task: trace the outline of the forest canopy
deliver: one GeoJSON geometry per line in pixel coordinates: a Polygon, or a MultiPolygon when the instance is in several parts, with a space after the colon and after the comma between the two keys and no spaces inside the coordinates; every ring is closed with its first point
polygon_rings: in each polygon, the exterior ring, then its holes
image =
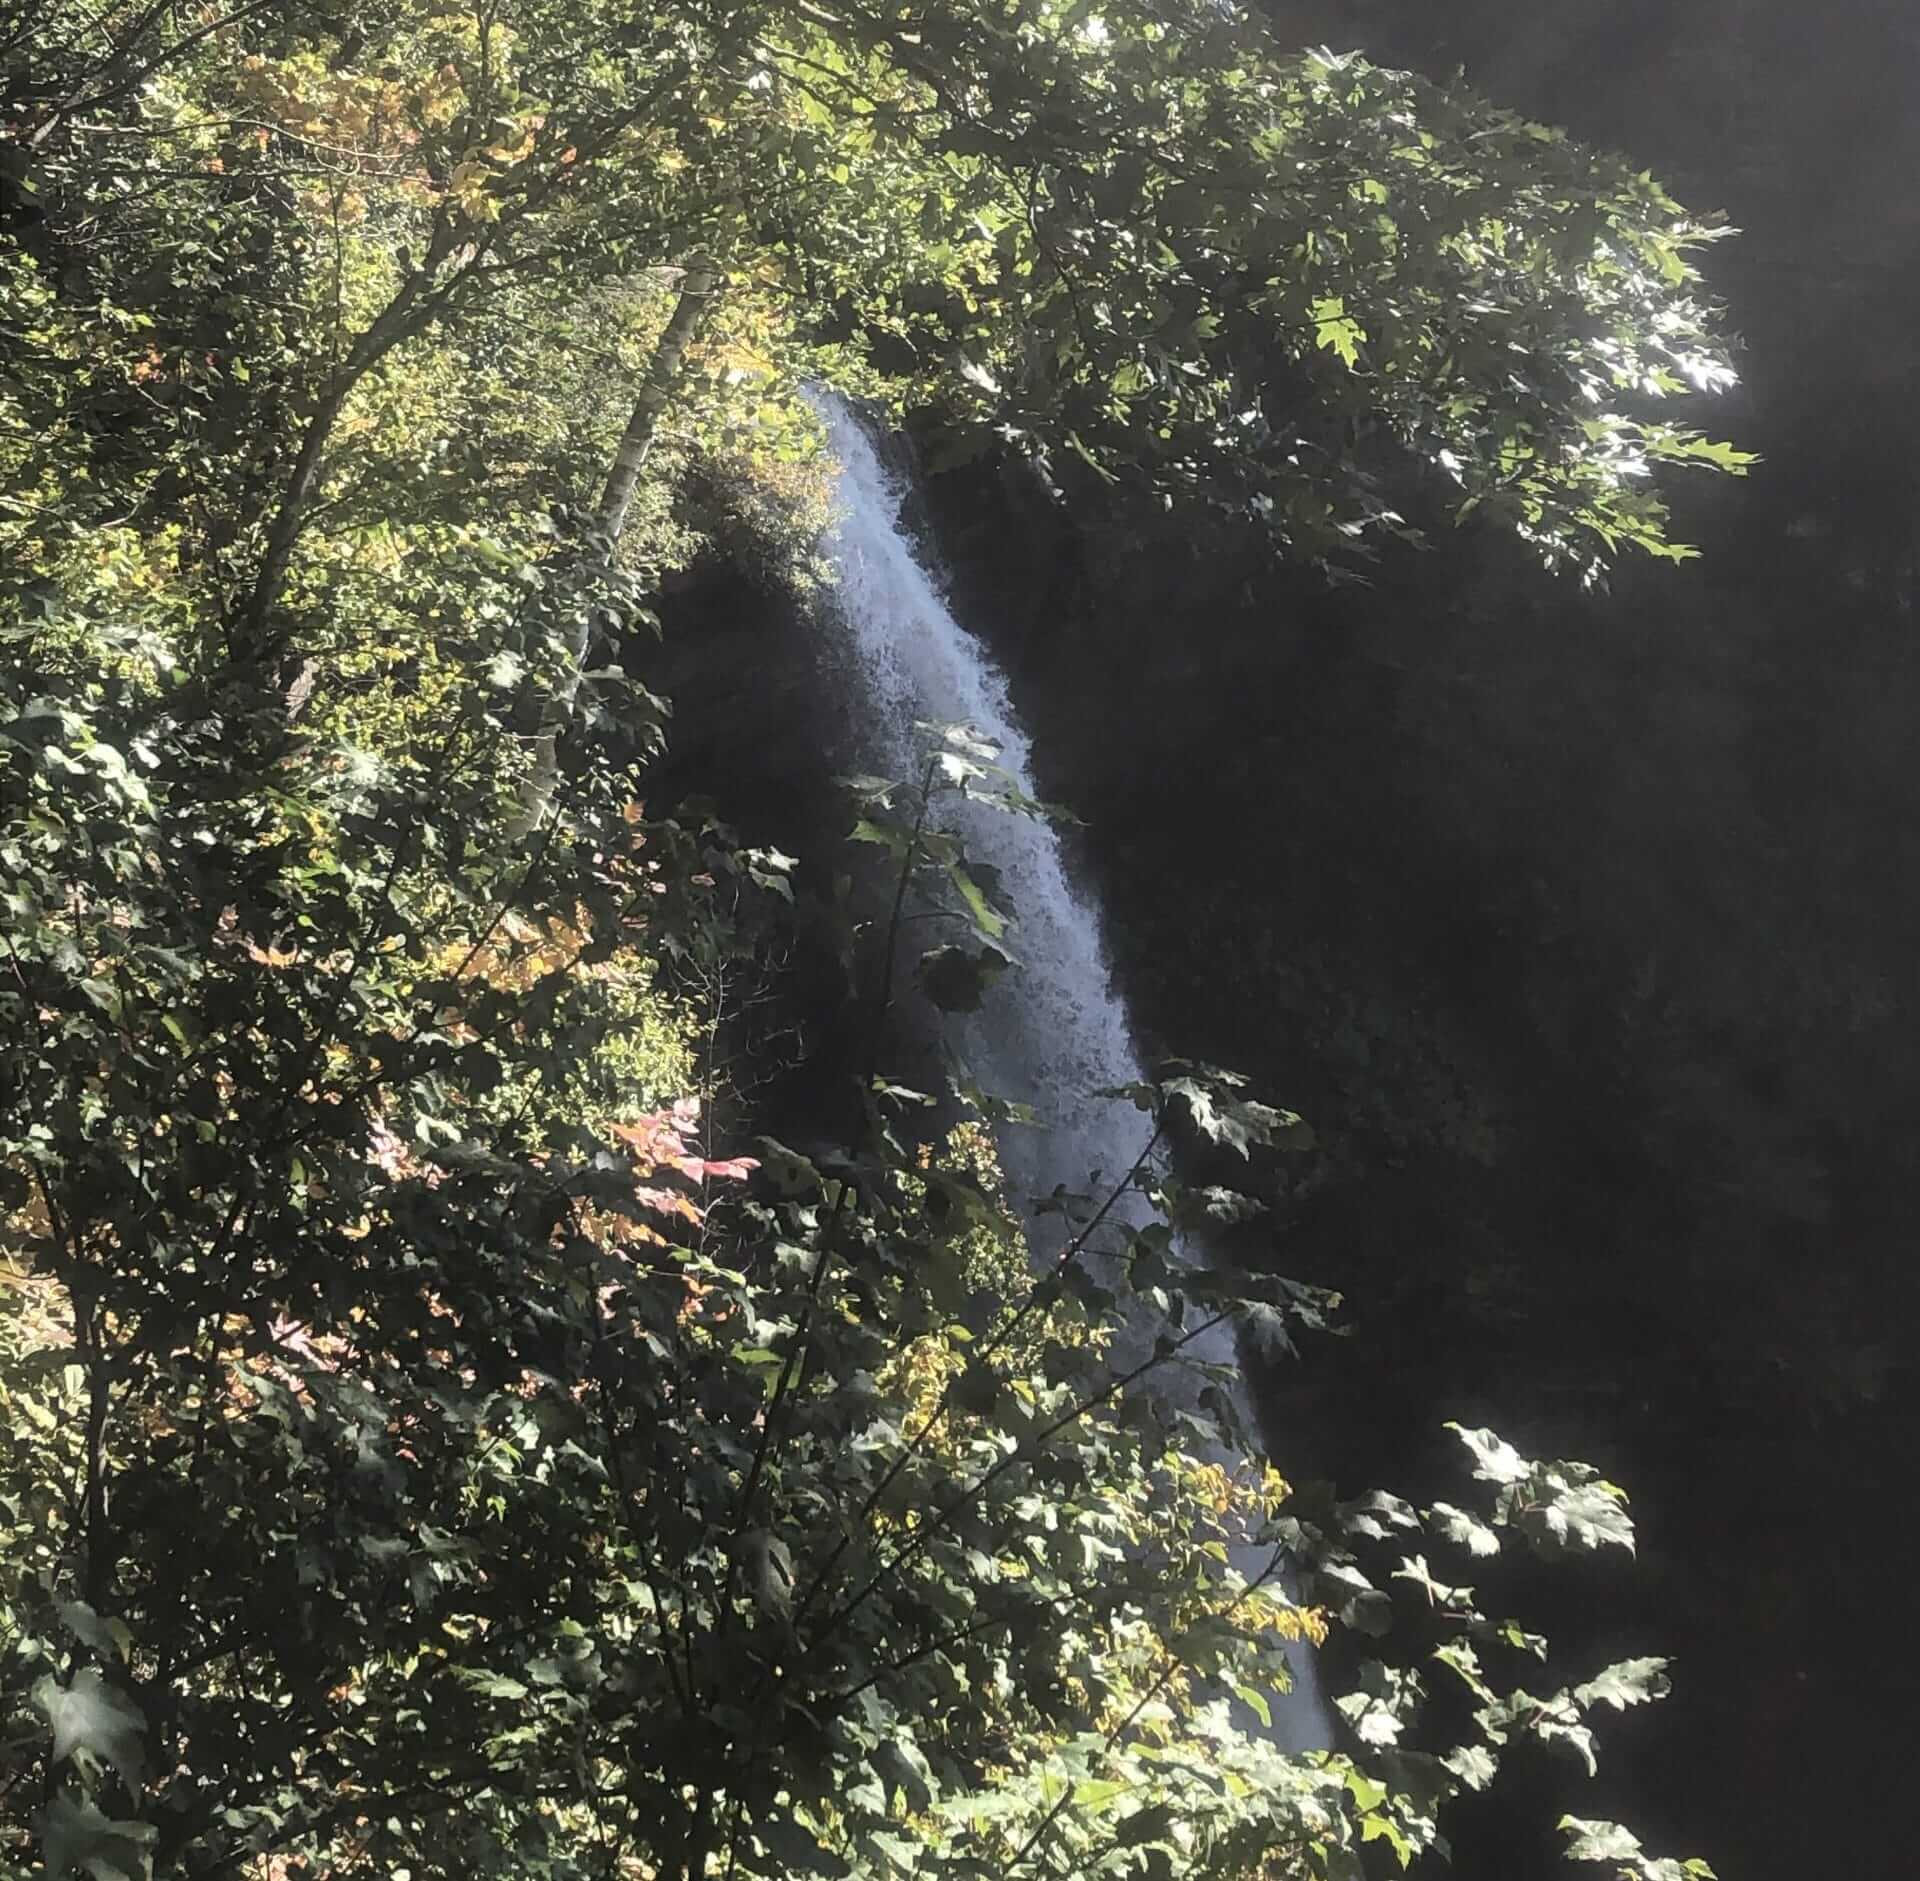
{"type": "MultiPolygon", "coordinates": [[[[1208,1],[436,6],[51,2],[0,20],[0,1212],[0,1837],[51,1876],[1360,1874],[1443,1847],[1440,1809],[1527,1740],[1594,1762],[1590,1716],[1664,1691],[1657,1659],[1542,1677],[1547,1644],[1457,1583],[1470,1560],[1632,1546],[1623,1493],[1593,1472],[1461,1432],[1479,1507],[1288,1491],[1216,1375],[1192,1375],[1186,1348],[1222,1322],[1280,1350],[1336,1304],[1275,1275],[1208,1265],[1199,1231],[1260,1214],[1259,1169],[1296,1122],[1204,1066],[1104,1095],[1140,1116],[1139,1161],[1064,1199],[1063,1249],[1036,1271],[987,1127],[885,1076],[903,899],[938,902],[984,950],[1010,919],[943,816],[955,794],[1038,815],[961,731],[936,732],[923,774],[862,784],[862,834],[896,886],[851,944],[866,1021],[859,1136],[827,1157],[764,1138],[725,1074],[726,987],[777,977],[792,859],[645,802],[669,707],[645,685],[651,594],[711,536],[746,533],[777,563],[804,555],[825,499],[807,383],[937,415],[952,451],[998,450],[1340,567],[1428,515],[1489,520],[1588,579],[1625,548],[1673,556],[1654,471],[1745,460],[1664,413],[1732,374],[1692,253],[1716,233],[1628,163],[1359,57],[1281,48],[1249,12],[1208,1]],[[1336,1749],[1287,1753],[1273,1728],[1297,1652],[1333,1628],[1374,1641],[1336,1749]],[[1247,1158],[1247,1193],[1186,1183],[1168,1150],[1189,1133],[1247,1158]],[[1122,1336],[1146,1304],[1167,1328],[1142,1354],[1122,1336]]],[[[1624,1828],[1569,1818],[1570,1853],[1652,1881],[1705,1870],[1645,1856],[1624,1828]]]]}

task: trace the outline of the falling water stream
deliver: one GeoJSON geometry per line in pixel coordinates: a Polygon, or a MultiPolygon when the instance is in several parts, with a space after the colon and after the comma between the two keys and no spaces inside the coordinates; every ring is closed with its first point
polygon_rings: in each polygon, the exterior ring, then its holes
{"type": "MultiPolygon", "coordinates": [[[[959,1022],[958,1046],[981,1087],[1032,1108],[1042,1127],[1006,1131],[1001,1160],[1017,1193],[1047,1194],[1057,1186],[1101,1193],[1126,1176],[1144,1147],[1150,1126],[1134,1106],[1091,1095],[1144,1077],[1125,1004],[1111,984],[1098,903],[1071,879],[1055,828],[1045,821],[961,803],[951,815],[975,859],[991,867],[1018,923],[1008,944],[1020,965],[989,990],[980,1012],[959,1022]]],[[[914,724],[964,721],[999,749],[999,763],[1024,793],[1034,795],[1030,743],[985,648],[959,624],[901,522],[902,492],[861,420],[836,396],[819,392],[814,398],[839,466],[839,520],[825,545],[836,576],[838,618],[866,709],[865,761],[886,776],[912,777],[921,762],[914,724]]],[[[1309,1653],[1295,1656],[1295,1693],[1275,1714],[1274,1737],[1290,1751],[1325,1747],[1334,1737],[1309,1653]]],[[[1185,1348],[1190,1358],[1238,1369],[1232,1330],[1223,1324],[1185,1348]]]]}

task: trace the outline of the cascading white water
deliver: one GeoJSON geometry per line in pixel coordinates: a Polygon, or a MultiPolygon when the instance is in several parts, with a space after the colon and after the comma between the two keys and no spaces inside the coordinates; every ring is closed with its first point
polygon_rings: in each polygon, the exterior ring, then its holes
{"type": "MultiPolygon", "coordinates": [[[[1144,1077],[1124,1004],[1111,985],[1098,906],[1070,879],[1056,830],[1045,821],[962,804],[950,819],[963,833],[971,855],[993,868],[1019,923],[1008,943],[1020,963],[960,1025],[960,1046],[983,1089],[1030,1106],[1043,1127],[1006,1132],[1001,1156],[1019,1192],[1046,1195],[1056,1186],[1101,1193],[1128,1173],[1145,1144],[1149,1129],[1137,1108],[1092,1095],[1144,1077]]],[[[966,722],[999,748],[999,762],[1023,792],[1034,795],[1030,743],[1011,705],[1006,684],[979,642],[958,623],[901,523],[901,494],[865,427],[843,400],[820,392],[814,397],[840,468],[838,522],[825,546],[836,576],[838,612],[867,710],[867,762],[887,776],[912,777],[918,765],[915,721],[966,722]]],[[[1334,1736],[1309,1653],[1295,1654],[1295,1697],[1276,1714],[1275,1737],[1290,1751],[1326,1747],[1334,1736]]],[[[1238,1367],[1233,1334],[1223,1325],[1186,1348],[1195,1360],[1238,1367]]]]}

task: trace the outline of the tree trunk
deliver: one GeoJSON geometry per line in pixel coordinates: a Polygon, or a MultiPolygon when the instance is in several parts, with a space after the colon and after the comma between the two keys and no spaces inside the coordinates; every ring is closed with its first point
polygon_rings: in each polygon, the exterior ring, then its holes
{"type": "Polygon", "coordinates": [[[612,465],[597,513],[597,522],[611,549],[622,533],[639,478],[652,448],[658,421],[676,385],[687,350],[705,316],[717,277],[710,261],[700,256],[689,263],[684,271],[680,296],[654,353],[612,465]]]}
{"type": "MultiPolygon", "coordinates": [[[[679,298],[655,349],[614,457],[595,516],[596,544],[594,554],[601,566],[610,565],[656,435],[658,423],[677,385],[687,351],[705,316],[719,278],[711,260],[699,255],[685,265],[679,298]]],[[[589,647],[589,627],[583,619],[570,648],[569,669],[543,707],[541,727],[534,741],[534,763],[510,831],[521,838],[540,824],[549,809],[557,780],[558,737],[573,709],[589,647]]]]}
{"type": "Polygon", "coordinates": [[[289,483],[270,523],[261,567],[230,633],[231,651],[242,656],[270,648],[268,628],[323,474],[325,455],[335,425],[354,388],[393,348],[424,325],[438,303],[428,292],[435,274],[453,248],[452,225],[444,214],[437,217],[424,268],[409,272],[392,299],[358,337],[342,363],[332,372],[305,426],[289,483]]]}

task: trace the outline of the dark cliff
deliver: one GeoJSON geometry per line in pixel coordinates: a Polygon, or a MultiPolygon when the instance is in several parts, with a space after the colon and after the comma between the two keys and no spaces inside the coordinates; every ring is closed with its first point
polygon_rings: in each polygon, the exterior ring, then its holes
{"type": "MultiPolygon", "coordinates": [[[[1093,491],[1061,514],[1012,477],[978,467],[931,480],[928,511],[964,611],[1008,666],[1051,790],[1084,816],[1122,979],[1149,1042],[1238,1067],[1315,1123],[1322,1148],[1295,1174],[1277,1259],[1353,1300],[1356,1336],[1262,1382],[1277,1455],[1290,1472],[1414,1490],[1443,1457],[1442,1418],[1492,1423],[1530,1451],[1588,1456],[1635,1492],[1642,1568],[1576,1590],[1559,1627],[1603,1649],[1672,1654],[1678,1695],[1621,1726],[1596,1793],[1561,1798],[1582,1814],[1629,1814],[1659,1851],[1705,1853],[1727,1878],[1902,1873],[1888,1819],[1915,1733],[1898,1547],[1920,1415],[1910,1338],[1920,1300],[1910,1226],[1920,1088],[1920,777],[1911,760],[1920,693],[1915,627],[1916,226],[1916,21],[1864,0],[1832,8],[1594,0],[1522,16],[1506,5],[1275,4],[1293,31],[1443,74],[1456,64],[1500,100],[1636,154],[1696,207],[1722,206],[1745,232],[1711,267],[1747,338],[1746,381],[1713,428],[1767,454],[1745,484],[1685,494],[1680,518],[1704,557],[1682,569],[1628,569],[1606,595],[1583,594],[1476,534],[1389,559],[1356,591],[1120,520],[1093,491]]],[[[665,789],[695,784],[766,836],[817,853],[833,828],[828,758],[807,727],[834,726],[835,682],[789,610],[716,577],[678,598],[684,730],[665,789]]],[[[1461,1835],[1459,1872],[1506,1881],[1551,1860],[1554,1837],[1490,1808],[1461,1835]]]]}

